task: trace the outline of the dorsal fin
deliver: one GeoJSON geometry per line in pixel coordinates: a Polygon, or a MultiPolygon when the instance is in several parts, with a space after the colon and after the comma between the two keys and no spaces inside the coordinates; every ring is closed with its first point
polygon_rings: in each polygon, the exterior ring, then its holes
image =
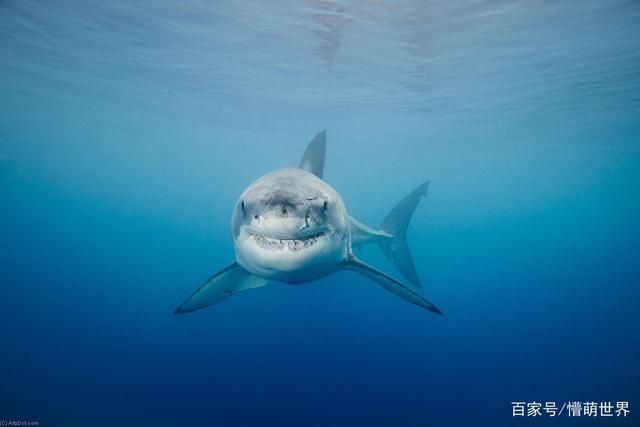
{"type": "Polygon", "coordinates": [[[307,147],[300,162],[299,167],[312,173],[320,178],[323,178],[323,173],[325,160],[326,144],[326,130],[322,130],[314,137],[307,147]]]}

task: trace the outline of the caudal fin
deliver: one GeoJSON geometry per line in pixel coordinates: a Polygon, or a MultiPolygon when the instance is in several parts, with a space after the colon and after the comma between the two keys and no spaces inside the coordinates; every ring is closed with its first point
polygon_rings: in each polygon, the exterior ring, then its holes
{"type": "Polygon", "coordinates": [[[421,286],[419,278],[417,274],[412,256],[407,243],[407,230],[412,216],[422,197],[426,197],[430,181],[426,181],[418,187],[395,206],[386,217],[380,226],[380,230],[393,236],[389,239],[383,239],[378,242],[381,249],[386,256],[395,266],[401,274],[405,277],[413,284],[419,287],[421,286]]]}

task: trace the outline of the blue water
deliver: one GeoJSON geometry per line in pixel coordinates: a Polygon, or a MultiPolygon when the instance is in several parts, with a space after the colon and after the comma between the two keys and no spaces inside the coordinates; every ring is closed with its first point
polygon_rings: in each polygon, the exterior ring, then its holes
{"type": "MultiPolygon", "coordinates": [[[[0,2],[0,420],[39,421],[41,426],[452,426],[553,425],[639,425],[640,390],[640,4],[636,1],[346,1],[320,0],[271,2],[7,0],[0,2]],[[172,316],[173,309],[206,278],[234,258],[228,223],[234,201],[251,181],[274,168],[296,165],[309,139],[325,127],[329,131],[325,179],[341,193],[352,215],[375,227],[394,204],[423,180],[432,179],[430,194],[417,209],[408,238],[424,286],[421,292],[447,314],[441,318],[412,305],[347,271],[305,286],[272,285],[233,297],[214,307],[184,316],[172,316]],[[630,401],[628,419],[512,418],[511,401],[630,401]]],[[[399,275],[374,246],[361,256],[387,272],[399,275]]]]}

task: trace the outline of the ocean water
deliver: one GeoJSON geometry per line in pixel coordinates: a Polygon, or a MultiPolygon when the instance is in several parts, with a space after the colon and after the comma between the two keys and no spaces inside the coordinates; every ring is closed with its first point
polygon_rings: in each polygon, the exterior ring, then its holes
{"type": "MultiPolygon", "coordinates": [[[[0,10],[0,421],[37,421],[42,426],[368,426],[639,425],[640,396],[640,4],[636,1],[377,1],[373,0],[241,1],[156,1],[2,0],[0,10]],[[342,272],[302,287],[276,284],[235,296],[213,307],[181,317],[171,311],[207,277],[234,259],[229,223],[236,197],[253,180],[276,167],[295,166],[310,139],[321,129],[329,130],[325,179],[341,193],[352,216],[376,227],[391,207],[419,183],[431,179],[430,193],[417,209],[407,236],[424,286],[420,292],[446,313],[439,317],[405,302],[354,273],[342,272]],[[512,417],[512,402],[629,401],[628,417],[512,417]]],[[[398,273],[374,246],[363,251],[362,258],[397,277],[398,273]]]]}

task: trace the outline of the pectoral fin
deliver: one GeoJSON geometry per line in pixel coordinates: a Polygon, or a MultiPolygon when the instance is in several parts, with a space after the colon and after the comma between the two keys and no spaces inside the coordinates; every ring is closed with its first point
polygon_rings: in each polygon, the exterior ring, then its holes
{"type": "Polygon", "coordinates": [[[387,290],[397,295],[410,302],[426,309],[432,312],[443,315],[442,311],[433,304],[417,293],[407,287],[397,280],[390,276],[361,261],[351,254],[343,263],[342,266],[344,269],[353,270],[374,281],[387,290]]]}
{"type": "Polygon", "coordinates": [[[236,261],[216,273],[203,284],[174,311],[174,314],[181,314],[191,312],[211,305],[219,302],[231,295],[244,290],[258,288],[266,285],[269,280],[253,275],[238,265],[236,261]]]}

